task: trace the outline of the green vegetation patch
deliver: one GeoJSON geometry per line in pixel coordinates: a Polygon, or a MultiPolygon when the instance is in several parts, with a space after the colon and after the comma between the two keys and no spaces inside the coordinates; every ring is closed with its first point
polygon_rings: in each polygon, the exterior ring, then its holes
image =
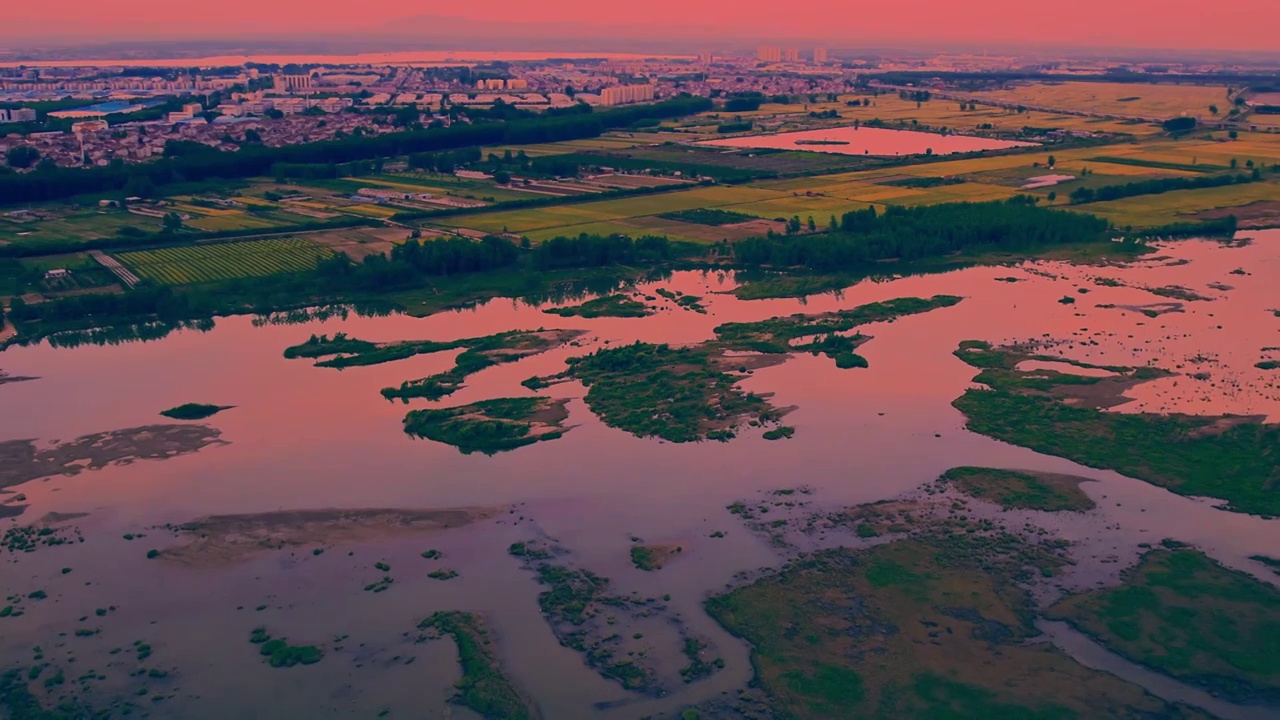
{"type": "Polygon", "coordinates": [[[451,701],[475,711],[486,718],[501,718],[505,720],[527,720],[536,716],[536,712],[530,702],[519,693],[503,670],[494,650],[490,634],[481,617],[472,613],[456,611],[436,612],[418,624],[419,629],[432,629],[452,637],[457,647],[463,676],[455,685],[457,692],[451,701]]]}
{"type": "Polygon", "coordinates": [[[141,278],[168,285],[175,285],[310,271],[315,270],[319,261],[334,254],[329,249],[305,239],[285,238],[179,247],[120,253],[116,258],[141,278]]]}
{"type": "Polygon", "coordinates": [[[705,209],[694,209],[665,213],[657,216],[661,218],[711,226],[723,226],[748,222],[761,219],[755,216],[734,211],[711,208],[705,209]]]}
{"type": "Polygon", "coordinates": [[[630,555],[633,565],[640,570],[649,571],[655,571],[661,569],[677,554],[682,552],[683,548],[678,545],[635,545],[630,550],[630,555]]]}
{"type": "Polygon", "coordinates": [[[542,312],[563,317],[580,317],[589,319],[603,317],[635,318],[648,316],[653,313],[644,303],[633,300],[623,295],[610,295],[593,299],[577,305],[564,307],[547,309],[542,312]]]}
{"type": "Polygon", "coordinates": [[[1050,608],[1049,616],[1066,621],[1126,657],[1177,678],[1209,688],[1237,700],[1274,702],[1280,698],[1280,591],[1247,575],[1223,567],[1196,550],[1181,549],[1156,549],[1147,553],[1137,566],[1126,573],[1123,585],[1068,597],[1050,608]]]}
{"type": "Polygon", "coordinates": [[[291,667],[299,664],[306,665],[315,664],[323,658],[323,652],[314,645],[290,645],[285,638],[274,638],[269,635],[265,628],[259,627],[251,631],[250,642],[259,645],[259,653],[266,657],[270,667],[291,667]]]}
{"type": "MultiPolygon", "coordinates": [[[[815,315],[799,314],[753,322],[728,323],[714,328],[720,344],[731,350],[771,353],[786,353],[794,351],[807,351],[839,360],[840,356],[851,354],[853,349],[867,338],[860,335],[847,336],[838,334],[869,323],[893,321],[900,317],[921,313],[958,304],[964,298],[948,295],[937,295],[930,298],[900,298],[862,305],[851,309],[815,315]],[[803,344],[792,344],[795,340],[812,336],[822,336],[803,344]]],[[[843,367],[865,367],[865,365],[845,359],[843,367]]]]}
{"type": "Polygon", "coordinates": [[[1086,377],[1041,370],[1023,373],[1011,368],[1031,356],[1016,350],[994,348],[983,342],[966,341],[955,354],[965,362],[984,370],[974,379],[991,389],[970,389],[952,404],[967,415],[969,430],[1093,467],[1112,469],[1185,495],[1226,499],[1230,510],[1273,516],[1280,515],[1280,427],[1243,416],[1206,416],[1115,413],[1099,409],[1123,402],[1124,389],[1167,373],[1151,368],[1107,368],[1123,374],[1109,378],[1086,377]]]}
{"type": "Polygon", "coordinates": [[[1080,483],[1087,479],[1047,473],[1020,471],[980,467],[956,467],[945,472],[940,479],[953,484],[968,495],[993,502],[1007,509],[1030,509],[1054,512],[1059,511],[1085,511],[1094,508],[1095,504],[1080,488],[1080,483]]]}
{"type": "Polygon", "coordinates": [[[742,391],[736,384],[742,376],[721,369],[716,353],[705,347],[673,348],[669,346],[638,342],[631,345],[602,349],[584,357],[570,358],[568,369],[562,375],[580,380],[589,389],[584,401],[609,426],[625,430],[640,437],[657,437],[673,442],[688,442],[708,439],[726,441],[734,437],[734,429],[744,421],[752,420],[761,423],[775,423],[781,416],[762,396],[742,391]]]}
{"type": "Polygon", "coordinates": [[[489,336],[458,341],[456,346],[466,346],[466,350],[457,356],[454,367],[446,372],[402,383],[399,387],[382,388],[381,394],[388,399],[407,399],[417,397],[436,400],[452,393],[461,387],[468,376],[486,368],[515,361],[541,353],[577,338],[584,331],[576,330],[542,330],[533,332],[511,331],[489,336]]]}
{"type": "Polygon", "coordinates": [[[535,331],[509,331],[487,336],[446,341],[408,341],[389,343],[376,343],[352,338],[340,333],[331,338],[326,335],[312,336],[306,341],[285,349],[285,357],[317,359],[317,366],[335,368],[373,365],[401,360],[418,355],[466,348],[457,356],[453,369],[424,378],[406,381],[398,387],[384,388],[381,392],[385,398],[406,400],[415,397],[437,400],[454,392],[461,387],[468,376],[483,369],[538,354],[579,337],[583,330],[539,330],[535,331]]]}
{"type": "MultiPolygon", "coordinates": [[[[601,612],[617,612],[634,603],[631,599],[610,594],[611,581],[590,571],[542,562],[536,568],[538,582],[549,589],[539,594],[538,602],[542,612],[563,644],[583,654],[585,661],[605,678],[617,681],[627,690],[654,691],[659,687],[653,671],[631,658],[615,658],[611,649],[620,639],[616,632],[601,638],[592,623],[601,612]]],[[[528,549],[522,546],[520,553],[529,558],[528,549]]],[[[638,601],[645,605],[650,601],[638,601]]]]}
{"type": "Polygon", "coordinates": [[[378,349],[378,345],[372,342],[350,338],[344,333],[337,333],[332,339],[327,335],[311,335],[307,341],[287,348],[284,352],[284,357],[289,359],[300,358],[321,358],[334,355],[362,355],[370,353],[378,349]]]}
{"type": "Polygon", "coordinates": [[[207,418],[225,410],[230,409],[235,406],[221,406],[209,404],[187,403],[161,412],[160,414],[170,418],[184,420],[197,420],[207,418]]]}
{"type": "Polygon", "coordinates": [[[751,643],[756,679],[772,707],[771,715],[799,720],[837,718],[1011,718],[1028,719],[1184,717],[1178,709],[1113,676],[1084,667],[1050,645],[1026,642],[1036,635],[1028,592],[1015,586],[1016,566],[1034,552],[1051,562],[1052,551],[1019,538],[978,535],[958,528],[932,536],[899,541],[858,552],[842,549],[803,558],[781,572],[707,601],[707,612],[730,631],[751,643]]]}
{"type": "Polygon", "coordinates": [[[404,420],[405,433],[455,446],[464,454],[480,452],[490,455],[535,443],[561,437],[565,431],[561,423],[567,418],[566,401],[540,397],[493,399],[451,408],[416,410],[407,414],[404,420]]]}

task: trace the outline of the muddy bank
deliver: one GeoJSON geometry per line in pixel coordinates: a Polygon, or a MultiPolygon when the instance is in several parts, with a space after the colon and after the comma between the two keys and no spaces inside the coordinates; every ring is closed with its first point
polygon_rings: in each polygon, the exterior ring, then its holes
{"type": "Polygon", "coordinates": [[[28,439],[0,442],[0,488],[14,486],[33,480],[60,475],[73,476],[86,469],[95,470],[111,465],[128,464],[136,460],[160,460],[195,452],[209,445],[224,444],[219,430],[204,425],[149,425],[140,427],[90,434],[64,443],[58,443],[45,448],[38,448],[35,441],[28,439]]]}
{"type": "Polygon", "coordinates": [[[240,560],[261,552],[292,547],[356,544],[394,537],[457,528],[493,517],[505,510],[505,506],[437,509],[325,509],[281,511],[253,514],[209,516],[178,525],[164,526],[185,541],[160,552],[161,558],[188,565],[215,564],[240,560]]]}

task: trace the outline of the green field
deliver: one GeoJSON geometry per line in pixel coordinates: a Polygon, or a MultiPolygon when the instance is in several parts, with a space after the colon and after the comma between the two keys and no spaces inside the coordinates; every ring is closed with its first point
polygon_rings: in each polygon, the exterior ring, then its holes
{"type": "Polygon", "coordinates": [[[292,238],[283,238],[190,247],[182,247],[122,253],[115,257],[141,278],[165,284],[184,284],[249,277],[255,277],[312,270],[319,259],[329,256],[331,251],[307,240],[292,238]]]}

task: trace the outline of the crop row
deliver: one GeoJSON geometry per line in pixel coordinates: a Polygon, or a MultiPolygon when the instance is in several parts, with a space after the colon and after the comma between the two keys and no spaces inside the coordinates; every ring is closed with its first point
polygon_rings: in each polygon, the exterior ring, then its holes
{"type": "Polygon", "coordinates": [[[315,267],[317,260],[330,254],[329,250],[305,240],[291,238],[262,240],[191,247],[171,248],[123,253],[116,257],[140,277],[165,284],[180,284],[269,275],[310,270],[315,267]]]}

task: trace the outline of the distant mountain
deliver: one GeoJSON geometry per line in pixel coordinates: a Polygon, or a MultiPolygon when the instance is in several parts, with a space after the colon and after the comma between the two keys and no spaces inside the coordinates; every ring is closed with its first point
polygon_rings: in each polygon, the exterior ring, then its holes
{"type": "MultiPolygon", "coordinates": [[[[442,15],[424,14],[397,19],[382,26],[389,37],[411,35],[436,42],[446,42],[473,47],[478,43],[491,44],[497,41],[520,41],[522,46],[541,45],[564,47],[566,42],[575,45],[592,44],[599,50],[626,51],[617,44],[642,42],[649,47],[677,45],[687,49],[708,45],[732,44],[738,46],[747,46],[761,39],[756,36],[759,32],[736,29],[729,25],[703,25],[676,23],[638,23],[620,24],[583,21],[555,22],[518,22],[495,19],[480,20],[442,15]]],[[[784,42],[787,38],[772,37],[770,42],[784,42]]],[[[802,39],[792,38],[796,43],[802,39]]]]}

